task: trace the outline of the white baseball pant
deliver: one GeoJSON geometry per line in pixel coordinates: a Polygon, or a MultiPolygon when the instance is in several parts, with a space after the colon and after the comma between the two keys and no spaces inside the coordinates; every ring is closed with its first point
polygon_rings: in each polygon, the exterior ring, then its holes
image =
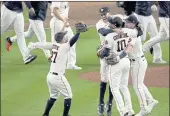
{"type": "MultiPolygon", "coordinates": [[[[39,42],[43,43],[42,44],[46,43],[46,34],[44,28],[43,21],[39,20],[33,20],[29,19],[30,24],[28,30],[25,32],[24,33],[25,38],[31,38],[34,34],[35,33],[39,42]]],[[[47,50],[43,49],[45,55],[48,59],[51,55],[49,50],[47,50]]],[[[13,42],[17,40],[17,36],[13,36],[15,37],[11,37],[10,40],[13,42]]]]}
{"type": "MultiPolygon", "coordinates": [[[[145,32],[148,32],[150,36],[150,39],[154,39],[152,38],[154,37],[159,34],[158,33],[158,32],[155,20],[153,16],[152,15],[150,16],[145,16],[139,15],[135,13],[136,16],[141,24],[141,26],[143,30],[143,35],[141,37],[142,41],[145,41],[146,39],[146,35],[147,33],[145,32]]],[[[154,45],[153,48],[153,60],[160,59],[162,59],[162,52],[161,47],[159,43],[158,43],[154,45]]]]}
{"type": "Polygon", "coordinates": [[[133,59],[136,61],[131,61],[131,71],[132,81],[133,87],[138,98],[140,105],[141,108],[146,108],[147,106],[147,101],[150,102],[152,102],[154,100],[151,94],[147,88],[144,83],[145,74],[147,67],[147,62],[145,58],[145,57],[141,58],[133,59]]]}
{"type": "Polygon", "coordinates": [[[64,99],[72,98],[72,93],[70,85],[64,75],[55,75],[50,72],[49,72],[47,76],[47,84],[49,89],[50,97],[50,98],[57,99],[59,98],[60,94],[61,93],[64,97],[64,99]]]}
{"type": "Polygon", "coordinates": [[[100,59],[100,69],[101,81],[107,83],[108,81],[108,66],[104,59],[100,59]]]}
{"type": "Polygon", "coordinates": [[[169,27],[170,23],[169,22],[169,18],[161,17],[159,17],[160,27],[160,29],[158,35],[149,40],[143,45],[143,49],[144,51],[148,51],[150,47],[151,47],[156,44],[162,42],[160,41],[165,41],[170,39],[169,36],[169,27]]]}
{"type": "MultiPolygon", "coordinates": [[[[63,22],[59,20],[54,17],[53,17],[50,22],[51,34],[51,38],[52,36],[51,41],[54,42],[55,42],[54,37],[57,32],[61,31],[61,30],[63,27],[64,23],[63,22]]],[[[75,44],[71,47],[70,48],[68,55],[68,61],[67,65],[75,65],[76,63],[76,44],[75,44]]],[[[74,36],[73,32],[71,28],[72,27],[68,27],[63,31],[68,31],[66,35],[69,40],[74,36]]]]}
{"type": "Polygon", "coordinates": [[[117,107],[118,110],[121,116],[125,114],[128,111],[132,111],[132,105],[130,91],[129,93],[128,86],[129,73],[130,67],[130,62],[128,58],[124,58],[120,60],[118,64],[110,66],[109,64],[109,72],[108,76],[109,82],[113,96],[115,100],[117,107]],[[122,96],[120,92],[121,91],[122,93],[124,98],[124,102],[122,96]]]}
{"type": "Polygon", "coordinates": [[[25,40],[24,35],[24,19],[22,11],[21,13],[19,13],[12,11],[5,7],[5,5],[2,5],[1,8],[1,35],[12,25],[14,28],[17,38],[17,43],[19,47],[21,53],[23,57],[23,60],[26,60],[29,56],[29,54],[28,49],[27,49],[25,40]]]}

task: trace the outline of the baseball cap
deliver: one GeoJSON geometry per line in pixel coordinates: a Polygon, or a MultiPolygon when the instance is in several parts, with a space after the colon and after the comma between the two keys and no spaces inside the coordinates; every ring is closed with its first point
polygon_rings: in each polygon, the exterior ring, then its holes
{"type": "Polygon", "coordinates": [[[115,25],[117,27],[122,27],[123,23],[123,20],[119,17],[118,16],[112,17],[110,17],[112,16],[108,17],[108,22],[113,25],[115,25]]]}
{"type": "Polygon", "coordinates": [[[134,15],[129,15],[129,17],[125,19],[125,21],[131,23],[135,23],[135,24],[139,23],[139,22],[136,16],[134,15]]]}
{"type": "Polygon", "coordinates": [[[64,32],[59,32],[55,34],[55,39],[57,43],[61,41],[67,33],[67,31],[62,31],[64,32]]]}
{"type": "Polygon", "coordinates": [[[105,14],[111,11],[110,10],[108,7],[103,7],[99,9],[99,13],[101,14],[105,14]]]}

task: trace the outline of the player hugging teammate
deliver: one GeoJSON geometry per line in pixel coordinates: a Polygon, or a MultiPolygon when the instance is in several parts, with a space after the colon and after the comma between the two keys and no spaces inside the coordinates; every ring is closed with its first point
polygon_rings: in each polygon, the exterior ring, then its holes
{"type": "Polygon", "coordinates": [[[155,100],[145,85],[144,82],[145,73],[147,68],[147,62],[144,55],[142,48],[142,44],[140,36],[143,35],[142,29],[140,28],[138,19],[137,19],[135,15],[130,15],[123,21],[120,17],[116,16],[108,16],[109,27],[111,27],[106,30],[102,32],[107,34],[104,41],[102,47],[99,48],[97,52],[98,57],[99,57],[106,63],[108,72],[108,81],[114,98],[117,106],[117,108],[121,116],[144,116],[150,113],[151,113],[152,109],[155,107],[158,102],[159,101],[155,100]],[[130,67],[131,67],[132,84],[139,101],[141,110],[140,111],[137,115],[135,115],[135,114],[132,107],[131,97],[128,88],[128,83],[130,67]],[[121,96],[120,92],[121,90],[122,94],[121,96]]]}

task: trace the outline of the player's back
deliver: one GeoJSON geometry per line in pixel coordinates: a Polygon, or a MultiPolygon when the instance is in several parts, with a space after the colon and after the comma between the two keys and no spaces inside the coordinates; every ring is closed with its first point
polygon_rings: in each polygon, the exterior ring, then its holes
{"type": "Polygon", "coordinates": [[[50,72],[54,72],[60,74],[64,74],[65,72],[67,60],[67,57],[69,49],[69,44],[67,43],[63,43],[65,44],[56,44],[55,48],[53,49],[52,50],[52,56],[51,63],[50,72]]]}
{"type": "Polygon", "coordinates": [[[111,52],[114,52],[120,54],[124,49],[127,45],[129,41],[129,35],[128,37],[129,32],[127,28],[123,28],[121,32],[122,33],[116,33],[116,32],[108,34],[106,38],[106,42],[105,43],[107,47],[111,49],[111,52]]]}

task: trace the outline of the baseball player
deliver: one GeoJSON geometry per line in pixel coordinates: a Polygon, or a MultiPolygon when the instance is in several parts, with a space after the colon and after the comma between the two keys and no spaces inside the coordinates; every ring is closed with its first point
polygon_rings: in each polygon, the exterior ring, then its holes
{"type": "MultiPolygon", "coordinates": [[[[43,21],[45,20],[46,16],[46,14],[48,6],[48,1],[31,1],[30,4],[31,2],[31,6],[35,11],[35,15],[33,16],[29,14],[29,20],[30,24],[27,32],[24,33],[25,38],[31,38],[34,34],[35,33],[39,42],[45,43],[46,41],[46,33],[45,33],[43,21]]],[[[10,50],[10,46],[13,45],[11,44],[17,40],[17,36],[13,36],[15,37],[7,37],[7,39],[6,39],[8,43],[6,49],[7,47],[8,52],[10,50]]],[[[49,59],[51,55],[49,50],[43,50],[45,55],[47,59],[49,59]]]]}
{"type": "MultiPolygon", "coordinates": [[[[68,20],[69,4],[68,2],[52,2],[51,7],[51,13],[53,18],[51,19],[50,24],[51,32],[52,42],[54,41],[54,37],[55,33],[60,32],[64,25],[64,23],[68,23],[67,24],[65,27],[65,31],[68,31],[67,35],[70,40],[73,36],[74,35],[72,30],[70,26],[69,25],[68,20]]],[[[81,70],[82,68],[75,65],[76,63],[76,48],[75,50],[76,44],[73,44],[75,45],[71,47],[69,52],[68,54],[68,58],[67,69],[70,69],[81,70]]]]}
{"type": "Polygon", "coordinates": [[[120,7],[124,9],[124,13],[127,17],[128,16],[134,13],[135,11],[136,1],[118,1],[116,2],[118,7],[120,7]]]}
{"type": "MultiPolygon", "coordinates": [[[[99,36],[100,37],[100,41],[101,47],[104,43],[105,38],[108,33],[112,33],[113,32],[108,26],[107,15],[111,15],[108,13],[110,13],[110,9],[107,7],[103,7],[99,9],[99,11],[101,18],[96,24],[96,28],[99,36]]],[[[103,59],[100,59],[100,73],[101,77],[100,88],[100,95],[98,109],[98,114],[100,115],[104,115],[104,97],[106,89],[106,87],[108,80],[108,66],[104,61],[103,59]]],[[[110,86],[109,89],[109,99],[106,105],[106,112],[108,116],[111,116],[112,103],[113,97],[112,92],[111,94],[110,86]]]]}
{"type": "Polygon", "coordinates": [[[78,39],[81,32],[83,32],[87,31],[87,27],[84,23],[80,22],[77,22],[75,28],[76,26],[76,33],[70,40],[67,35],[66,37],[67,31],[59,32],[55,34],[54,38],[55,42],[51,43],[48,42],[44,44],[40,43],[41,42],[33,43],[38,47],[36,48],[47,49],[52,49],[52,54],[50,70],[47,76],[47,82],[49,89],[50,97],[47,102],[45,110],[43,114],[43,116],[49,116],[50,111],[54,103],[59,97],[60,93],[64,96],[64,108],[63,115],[61,116],[70,116],[69,114],[70,106],[71,108],[72,93],[71,88],[66,78],[65,77],[65,72],[67,60],[67,54],[69,51],[70,47],[71,47],[75,44],[78,39]]]}
{"type": "Polygon", "coordinates": [[[123,24],[123,22],[121,18],[119,17],[113,17],[115,18],[109,17],[108,20],[110,24],[109,28],[110,27],[114,29],[113,30],[114,32],[107,35],[105,39],[104,45],[102,49],[98,51],[98,55],[103,59],[104,58],[106,63],[109,65],[109,69],[108,67],[109,72],[108,76],[109,82],[113,96],[115,100],[117,107],[118,110],[120,114],[120,116],[134,116],[135,113],[134,112],[132,108],[131,96],[130,95],[128,88],[128,82],[130,66],[130,62],[128,58],[122,58],[115,66],[112,62],[111,59],[110,54],[114,52],[118,54],[120,54],[120,59],[124,54],[121,53],[123,50],[127,45],[131,36],[132,38],[136,38],[131,35],[134,33],[133,30],[125,28],[122,28],[123,24]],[[123,99],[121,94],[120,94],[120,90],[121,91],[124,97],[124,102],[123,99]]]}
{"type": "MultiPolygon", "coordinates": [[[[157,8],[154,4],[153,6],[153,1],[137,1],[136,3],[135,14],[137,17],[139,21],[140,22],[143,29],[143,35],[141,37],[142,41],[145,41],[146,39],[146,31],[149,32],[150,36],[150,40],[151,39],[157,35],[158,34],[158,30],[157,29],[155,20],[153,16],[152,15],[152,11],[156,11],[156,7],[157,8]]],[[[153,46],[153,63],[166,63],[166,61],[162,60],[162,53],[160,44],[158,43],[153,46]]]]}
{"type": "MultiPolygon", "coordinates": [[[[37,56],[35,55],[30,55],[26,46],[26,43],[24,37],[24,23],[23,10],[22,2],[20,1],[3,1],[3,3],[1,7],[1,35],[12,25],[14,28],[17,38],[17,42],[21,53],[23,57],[24,63],[25,64],[27,64],[35,60],[37,56]]],[[[30,9],[29,10],[30,15],[34,15],[34,10],[31,6],[30,2],[25,2],[26,6],[30,9]]]]}
{"type": "Polygon", "coordinates": [[[139,21],[137,19],[134,15],[130,15],[125,21],[125,26],[128,28],[133,29],[138,31],[138,38],[135,39],[133,45],[129,45],[126,49],[125,51],[126,53],[124,54],[128,54],[128,56],[131,62],[131,71],[132,81],[133,87],[135,91],[139,101],[141,110],[138,114],[138,116],[144,116],[150,113],[153,108],[155,107],[158,102],[159,101],[155,100],[145,85],[144,82],[145,73],[147,69],[147,60],[145,58],[144,54],[142,50],[142,44],[140,36],[143,34],[141,28],[137,25],[139,25],[139,21]],[[132,48],[129,50],[127,49],[132,48]]]}
{"type": "Polygon", "coordinates": [[[159,34],[153,38],[147,41],[143,46],[143,50],[144,52],[147,51],[153,46],[158,43],[162,41],[168,40],[170,39],[169,36],[169,27],[170,23],[169,22],[170,14],[169,10],[170,6],[170,2],[166,1],[159,1],[159,14],[158,12],[159,17],[160,27],[159,34]]]}

